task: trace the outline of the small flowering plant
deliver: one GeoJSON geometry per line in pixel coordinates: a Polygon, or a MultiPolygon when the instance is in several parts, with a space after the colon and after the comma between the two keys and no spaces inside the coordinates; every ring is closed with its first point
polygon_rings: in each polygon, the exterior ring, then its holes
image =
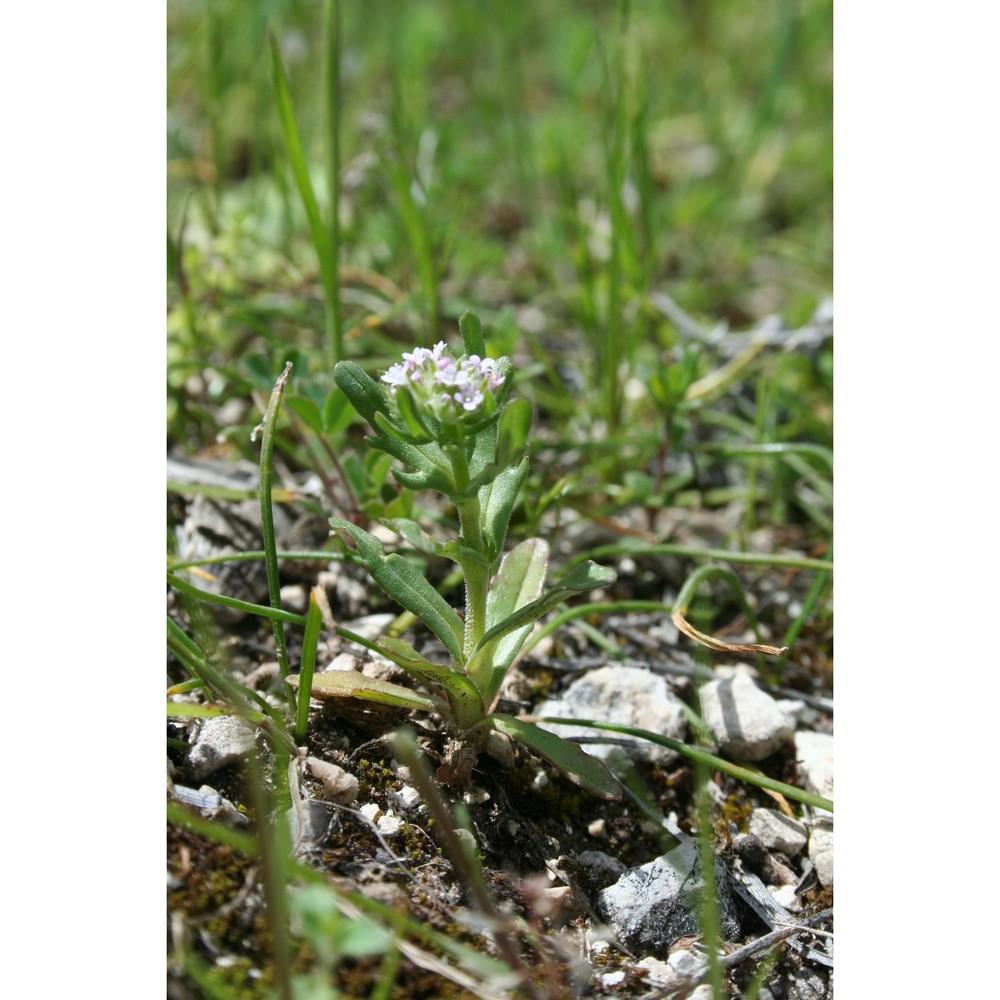
{"type": "Polygon", "coordinates": [[[402,686],[348,672],[326,672],[314,676],[310,693],[317,698],[351,697],[438,713],[466,748],[477,749],[492,730],[503,733],[553,763],[574,782],[606,798],[620,798],[621,787],[602,761],[585,753],[579,746],[523,720],[495,711],[502,682],[536,621],[570,596],[610,584],[615,572],[586,561],[549,590],[544,589],[550,552],[543,538],[529,538],[505,554],[504,546],[511,515],[528,470],[527,445],[533,411],[527,399],[510,399],[512,368],[509,358],[487,358],[480,320],[467,312],[459,322],[466,353],[456,359],[443,342],[408,353],[377,382],[351,361],[336,364],[334,380],[375,432],[366,442],[399,461],[393,473],[404,488],[442,493],[457,509],[460,536],[444,542],[433,539],[414,521],[393,518],[384,522],[412,546],[424,552],[447,557],[460,565],[465,577],[465,609],[462,617],[432,586],[413,563],[397,553],[387,554],[378,538],[347,520],[331,518],[333,530],[352,541],[375,582],[394,600],[421,620],[439,639],[450,657],[447,664],[430,662],[402,639],[385,637],[370,646],[422,683],[429,697],[402,686]]]}

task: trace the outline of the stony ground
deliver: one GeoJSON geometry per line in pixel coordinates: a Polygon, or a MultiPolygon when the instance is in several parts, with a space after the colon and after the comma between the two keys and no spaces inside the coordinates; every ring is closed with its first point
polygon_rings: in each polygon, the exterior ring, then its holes
{"type": "MultiPolygon", "coordinates": [[[[535,934],[518,940],[543,996],[705,996],[697,888],[703,884],[698,852],[694,770],[688,759],[647,743],[580,729],[587,750],[607,758],[628,788],[620,803],[596,799],[520,748],[499,746],[479,755],[468,787],[441,788],[447,802],[465,805],[492,898],[501,912],[535,934]]],[[[394,759],[392,737],[403,716],[340,701],[315,704],[294,812],[295,853],[344,888],[354,888],[492,953],[495,946],[476,934],[475,901],[408,770],[394,759]]],[[[707,788],[713,802],[716,886],[730,995],[742,996],[771,943],[787,934],[764,977],[763,998],[832,996],[832,818],[716,772],[707,788]]],[[[625,613],[568,626],[530,651],[504,687],[505,711],[606,719],[692,740],[686,712],[703,659],[664,615],[625,613]],[[616,645],[617,657],[592,645],[587,630],[595,627],[616,645]]],[[[804,634],[779,678],[764,676],[753,662],[710,656],[715,679],[702,692],[702,710],[722,755],[758,766],[771,776],[832,797],[832,710],[828,635],[804,634]]],[[[270,978],[260,870],[240,855],[178,826],[168,827],[170,954],[193,948],[243,996],[260,995],[270,978]]],[[[226,718],[170,724],[169,795],[189,808],[243,827],[254,814],[247,754],[259,754],[263,742],[240,724],[226,718]]],[[[282,601],[294,611],[317,581],[325,588],[337,622],[375,638],[393,620],[395,611],[367,583],[359,566],[289,562],[282,601]]],[[[177,497],[173,511],[185,557],[256,547],[255,505],[177,497]]],[[[264,692],[278,689],[271,629],[222,608],[221,644],[234,675],[264,692]]],[[[619,579],[609,597],[669,597],[691,569],[680,560],[633,557],[617,561],[619,579]]],[[[808,585],[790,573],[755,570],[747,585],[779,623],[808,585]]],[[[395,667],[334,637],[320,644],[318,669],[354,669],[390,677],[395,667]]],[[[446,979],[404,960],[398,975],[395,997],[471,995],[446,979]]],[[[266,601],[262,569],[257,563],[224,565],[214,585],[230,596],[266,601]]],[[[287,545],[317,544],[325,534],[321,521],[289,505],[278,519],[287,545]]],[[[379,968],[375,960],[342,963],[338,984],[345,996],[367,996],[379,968]]],[[[407,718],[432,768],[446,754],[446,739],[431,716],[407,718]]],[[[560,546],[595,542],[592,524],[565,532],[560,546]]],[[[201,995],[185,975],[170,977],[171,997],[201,995]]],[[[712,519],[702,515],[693,528],[703,545],[712,519]]],[[[291,663],[301,637],[289,629],[291,663]]],[[[174,603],[172,613],[185,625],[184,609],[174,603]]],[[[735,614],[732,638],[742,638],[735,614]]],[[[182,677],[171,663],[171,684],[182,677]]]]}

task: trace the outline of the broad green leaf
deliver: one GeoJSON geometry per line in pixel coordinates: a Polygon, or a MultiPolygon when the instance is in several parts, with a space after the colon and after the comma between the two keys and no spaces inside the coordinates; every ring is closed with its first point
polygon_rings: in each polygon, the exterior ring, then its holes
{"type": "Polygon", "coordinates": [[[348,521],[331,517],[330,524],[337,531],[345,533],[352,538],[373,579],[390,597],[416,616],[434,632],[457,662],[463,663],[462,649],[464,625],[460,617],[424,577],[416,567],[397,554],[386,557],[382,544],[374,536],[348,521]]]}
{"type": "MultiPolygon", "coordinates": [[[[355,698],[408,709],[437,711],[438,707],[432,700],[399,685],[369,677],[354,671],[330,670],[313,676],[310,692],[311,697],[318,699],[355,698]]],[[[300,678],[298,674],[287,676],[286,681],[295,688],[299,688],[300,678]]]]}
{"type": "Polygon", "coordinates": [[[536,620],[574,593],[587,591],[607,586],[616,579],[616,573],[609,568],[602,567],[588,560],[576,567],[563,581],[540,598],[521,608],[508,618],[487,630],[473,651],[473,655],[492,641],[536,620]]]}
{"type": "Polygon", "coordinates": [[[464,730],[482,721],[485,711],[483,701],[477,688],[465,673],[425,660],[405,641],[392,637],[384,637],[378,650],[390,660],[426,684],[440,686],[451,709],[453,720],[464,730]]]}
{"type": "Polygon", "coordinates": [[[458,319],[466,355],[472,355],[485,356],[486,351],[481,322],[477,314],[468,310],[458,319]]]}
{"type": "Polygon", "coordinates": [[[381,523],[393,531],[416,549],[430,555],[437,555],[440,544],[420,527],[418,523],[410,519],[400,518],[380,518],[381,523]]]}
{"type": "Polygon", "coordinates": [[[354,407],[374,429],[377,429],[375,418],[376,413],[387,411],[387,401],[382,388],[355,363],[350,361],[340,361],[334,368],[334,378],[338,386],[348,398],[354,407]]]}
{"type": "Polygon", "coordinates": [[[622,790],[618,781],[601,760],[586,753],[576,744],[514,717],[501,714],[492,714],[487,722],[490,726],[516,740],[563,772],[572,782],[605,799],[616,800],[622,798],[622,790]]]}
{"type": "Polygon", "coordinates": [[[433,436],[430,430],[422,418],[411,394],[405,387],[397,387],[396,394],[396,403],[401,417],[414,441],[423,443],[431,440],[433,436]]]}
{"type": "Polygon", "coordinates": [[[284,403],[291,410],[316,434],[323,434],[323,418],[319,407],[313,400],[303,397],[290,396],[285,398],[284,403]]]}
{"type": "MultiPolygon", "coordinates": [[[[548,566],[549,548],[544,539],[532,538],[521,543],[504,557],[488,593],[486,612],[486,626],[488,630],[507,620],[518,610],[536,600],[542,593],[548,566]]],[[[473,656],[468,666],[470,675],[490,702],[533,625],[528,623],[486,645],[473,656]]]]}
{"type": "Polygon", "coordinates": [[[323,409],[323,430],[326,434],[336,436],[346,429],[353,417],[349,403],[349,398],[338,387],[328,393],[323,409]]]}
{"type": "Polygon", "coordinates": [[[503,549],[512,513],[528,471],[528,461],[525,457],[516,467],[508,468],[498,474],[492,483],[481,488],[479,495],[484,539],[486,543],[487,557],[491,560],[495,559],[503,549]]]}
{"type": "Polygon", "coordinates": [[[506,467],[514,465],[522,459],[527,449],[533,414],[530,402],[525,399],[516,399],[505,407],[498,423],[498,434],[496,454],[496,462],[500,465],[506,467]]]}

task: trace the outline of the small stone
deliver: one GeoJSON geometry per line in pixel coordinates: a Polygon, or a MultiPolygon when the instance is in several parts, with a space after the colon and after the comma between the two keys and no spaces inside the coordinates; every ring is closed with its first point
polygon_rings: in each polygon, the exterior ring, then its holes
{"type": "Polygon", "coordinates": [[[829,734],[806,731],[795,733],[795,754],[805,788],[832,800],[834,781],[833,752],[834,737],[829,734]]]}
{"type": "Polygon", "coordinates": [[[283,609],[302,614],[306,612],[309,599],[306,587],[300,584],[290,584],[281,587],[279,591],[281,605],[283,609]]]}
{"type": "Polygon", "coordinates": [[[404,811],[410,811],[416,808],[420,804],[421,798],[420,794],[414,787],[407,785],[403,785],[400,789],[391,791],[390,796],[397,805],[404,811]]]}
{"type": "Polygon", "coordinates": [[[331,801],[348,804],[356,799],[359,788],[358,779],[334,763],[320,760],[314,757],[309,757],[306,762],[306,766],[312,776],[322,783],[326,795],[331,801]]]}
{"type": "Polygon", "coordinates": [[[796,913],[801,912],[802,907],[798,897],[795,892],[795,884],[786,884],[777,886],[768,886],[769,890],[780,905],[792,913],[796,913]]]}
{"type": "Polygon", "coordinates": [[[797,821],[775,810],[764,808],[757,808],[752,811],[749,823],[749,832],[757,837],[767,849],[780,851],[790,857],[795,857],[807,844],[807,834],[805,826],[797,821]]]}
{"type": "Polygon", "coordinates": [[[678,977],[693,977],[702,973],[706,966],[706,962],[704,958],[686,950],[677,950],[670,955],[667,963],[678,977]]]}
{"type": "MultiPolygon", "coordinates": [[[[681,937],[698,934],[700,899],[705,883],[701,876],[697,841],[685,841],[666,854],[647,864],[628,870],[616,883],[601,891],[597,898],[597,910],[624,943],[640,953],[662,954],[681,937]]],[[[720,909],[720,920],[723,937],[732,940],[740,930],[739,921],[722,862],[717,860],[715,871],[720,909]]]]}
{"type": "Polygon", "coordinates": [[[376,816],[378,815],[381,810],[376,803],[366,803],[360,807],[359,812],[368,822],[374,825],[376,816]]]}
{"type": "Polygon", "coordinates": [[[605,888],[615,883],[628,869],[620,860],[601,851],[581,851],[574,856],[577,869],[577,879],[590,890],[605,888]]]}
{"type": "MultiPolygon", "coordinates": [[[[680,700],[670,691],[664,678],[642,667],[616,666],[589,671],[571,684],[559,699],[547,700],[535,710],[537,715],[586,718],[645,729],[676,739],[683,739],[686,725],[680,700]]],[[[627,755],[653,763],[667,764],[677,758],[675,751],[640,740],[638,746],[623,750],[627,755]]],[[[540,723],[563,738],[584,735],[593,736],[596,731],[590,728],[540,723]]],[[[587,753],[605,760],[614,753],[624,749],[610,744],[594,744],[587,747],[587,753]]]]}
{"type": "Polygon", "coordinates": [[[833,829],[825,824],[816,823],[812,829],[809,836],[808,855],[815,868],[816,874],[821,884],[825,889],[833,885],[834,878],[833,867],[833,829]]]}
{"type": "Polygon", "coordinates": [[[507,735],[493,729],[487,735],[484,749],[488,755],[506,769],[512,769],[515,763],[515,756],[512,741],[507,735]]]}
{"type": "Polygon", "coordinates": [[[188,757],[188,765],[195,778],[202,779],[228,765],[237,762],[255,749],[255,731],[248,723],[232,716],[220,716],[204,720],[188,757]]]}
{"type": "Polygon", "coordinates": [[[714,1000],[714,993],[712,987],[708,984],[702,984],[688,995],[688,1000],[714,1000]]]}
{"type": "Polygon", "coordinates": [[[644,970],[646,978],[654,985],[662,987],[668,986],[675,982],[678,977],[669,964],[653,957],[648,956],[637,962],[636,966],[644,970]]]}
{"type": "Polygon", "coordinates": [[[708,682],[700,690],[702,716],[718,742],[720,751],[736,760],[754,762],[762,760],[774,753],[793,735],[794,730],[772,697],[762,690],[745,674],[737,674],[730,678],[708,682]]]}
{"type": "Polygon", "coordinates": [[[378,831],[383,836],[388,839],[395,837],[400,833],[402,826],[402,822],[396,814],[390,810],[379,817],[375,824],[378,831]]]}
{"type": "Polygon", "coordinates": [[[611,987],[619,985],[624,981],[626,973],[620,970],[601,974],[600,978],[602,983],[606,987],[611,987]]]}
{"type": "Polygon", "coordinates": [[[598,839],[604,839],[607,835],[606,823],[602,817],[589,823],[587,828],[589,836],[598,839]]]}

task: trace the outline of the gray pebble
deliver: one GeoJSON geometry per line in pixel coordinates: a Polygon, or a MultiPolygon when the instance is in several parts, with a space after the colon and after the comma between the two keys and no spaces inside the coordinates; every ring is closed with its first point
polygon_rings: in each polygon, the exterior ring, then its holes
{"type": "MultiPolygon", "coordinates": [[[[684,936],[699,933],[699,908],[704,882],[701,876],[697,841],[689,840],[649,863],[629,870],[616,883],[598,893],[597,910],[623,942],[640,954],[664,955],[675,941],[684,936]]],[[[716,880],[723,937],[731,940],[739,931],[739,922],[722,863],[716,860],[716,880]]]]}
{"type": "Polygon", "coordinates": [[[720,751],[736,760],[755,762],[770,756],[792,737],[794,729],[774,699],[758,688],[750,677],[740,673],[730,678],[708,682],[700,690],[702,716],[718,742],[720,751]]]}
{"type": "Polygon", "coordinates": [[[752,811],[749,823],[749,832],[757,837],[768,849],[780,851],[791,858],[798,854],[807,844],[807,834],[805,825],[775,810],[764,808],[757,808],[752,811]]]}
{"type": "MultiPolygon", "coordinates": [[[[545,701],[535,710],[538,715],[584,718],[646,729],[676,739],[682,739],[686,730],[680,700],[670,692],[664,678],[640,667],[602,667],[588,672],[573,682],[560,698],[545,701]]],[[[677,758],[676,752],[641,740],[640,745],[625,751],[628,755],[654,763],[667,763],[677,758]]],[[[591,728],[541,724],[564,738],[583,735],[592,736],[599,732],[591,728]]],[[[594,744],[586,746],[587,752],[605,760],[619,748],[612,745],[594,744]]]]}
{"type": "Polygon", "coordinates": [[[241,759],[255,748],[255,731],[246,722],[231,716],[220,716],[204,720],[188,757],[188,765],[195,778],[202,779],[220,769],[241,759]]]}

